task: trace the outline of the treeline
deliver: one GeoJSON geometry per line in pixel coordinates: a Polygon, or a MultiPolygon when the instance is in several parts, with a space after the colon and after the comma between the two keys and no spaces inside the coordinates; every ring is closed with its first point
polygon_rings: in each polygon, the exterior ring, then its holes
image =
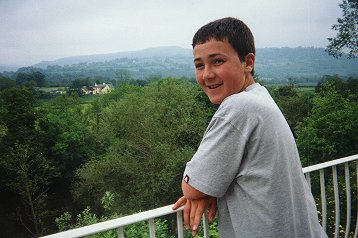
{"type": "Polygon", "coordinates": [[[7,71],[0,73],[0,76],[6,77],[15,80],[20,73],[31,74],[34,72],[40,72],[46,76],[48,86],[66,86],[71,83],[72,80],[78,78],[103,78],[113,83],[124,79],[131,78],[141,80],[147,80],[153,77],[157,77],[161,78],[168,77],[177,77],[175,78],[185,77],[189,78],[194,77],[194,67],[189,53],[189,56],[165,57],[141,58],[122,58],[104,62],[78,63],[63,66],[55,65],[50,65],[45,68],[35,67],[30,66],[21,68],[14,72],[9,72],[7,71]]]}
{"type": "Polygon", "coordinates": [[[79,75],[76,76],[64,81],[57,82],[49,80],[47,76],[40,69],[30,68],[24,68],[13,74],[10,76],[12,77],[0,74],[0,90],[7,88],[16,86],[19,87],[25,87],[31,89],[42,87],[80,87],[85,86],[94,85],[94,83],[111,83],[116,85],[118,79],[125,82],[130,76],[124,72],[117,72],[117,80],[109,80],[108,78],[100,76],[92,77],[86,77],[79,75]]]}
{"type": "MultiPolygon", "coordinates": [[[[113,78],[102,76],[84,76],[81,74],[77,74],[73,75],[69,74],[67,79],[61,80],[54,80],[48,77],[48,75],[43,73],[43,70],[30,67],[26,68],[22,68],[17,71],[10,74],[0,74],[0,90],[12,87],[25,87],[31,90],[37,98],[44,99],[51,98],[51,94],[39,89],[44,87],[59,88],[66,88],[72,92],[77,92],[81,96],[81,92],[82,87],[93,87],[95,83],[100,84],[104,83],[116,86],[122,84],[130,84],[140,86],[144,86],[153,81],[160,79],[161,77],[157,75],[151,75],[145,79],[135,78],[126,70],[117,70],[113,72],[113,78]]],[[[196,80],[192,78],[190,79],[184,77],[180,77],[193,82],[196,80]]]]}
{"type": "MultiPolygon", "coordinates": [[[[181,195],[180,182],[185,164],[194,153],[210,119],[216,109],[197,85],[186,79],[165,78],[150,81],[144,86],[129,82],[120,84],[112,92],[95,98],[89,103],[83,104],[78,94],[63,94],[46,103],[40,103],[32,91],[25,87],[8,87],[0,91],[0,229],[3,237],[35,237],[78,225],[84,225],[83,217],[87,217],[87,222],[97,222],[99,217],[111,217],[108,212],[110,206],[110,214],[128,214],[170,204],[181,195]],[[83,214],[76,219],[75,214],[83,214]]],[[[358,79],[352,78],[343,80],[337,76],[327,76],[315,87],[315,92],[302,90],[293,84],[277,87],[268,87],[286,117],[293,132],[296,137],[303,164],[305,166],[358,153],[358,79]]],[[[162,224],[167,233],[171,233],[170,224],[162,224]]]]}
{"type": "MultiPolygon", "coordinates": [[[[65,58],[50,62],[44,62],[28,67],[19,68],[16,72],[3,71],[0,75],[14,80],[19,73],[29,73],[37,71],[45,75],[47,80],[48,86],[68,86],[74,78],[93,78],[100,77],[110,81],[114,86],[116,81],[120,81],[128,76],[132,78],[146,81],[153,76],[161,78],[170,77],[181,78],[179,77],[194,78],[194,66],[192,60],[192,51],[188,49],[183,49],[176,47],[159,47],[157,48],[134,52],[124,52],[116,54],[84,56],[65,58]]],[[[353,77],[357,77],[358,60],[354,59],[338,58],[329,57],[323,48],[305,47],[292,48],[284,47],[282,48],[259,48],[256,55],[255,70],[264,81],[271,84],[278,84],[286,83],[288,78],[293,78],[298,84],[315,84],[321,79],[322,75],[332,75],[337,74],[344,78],[353,77]]]]}

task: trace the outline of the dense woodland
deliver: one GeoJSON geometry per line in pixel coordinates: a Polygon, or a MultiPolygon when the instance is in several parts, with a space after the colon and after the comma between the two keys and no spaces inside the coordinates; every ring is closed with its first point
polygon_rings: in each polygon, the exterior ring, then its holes
{"type": "MultiPolygon", "coordinates": [[[[181,194],[180,184],[182,173],[186,163],[194,153],[209,121],[216,109],[192,79],[184,78],[152,78],[145,81],[119,78],[113,91],[105,95],[83,96],[79,88],[100,80],[96,78],[76,79],[68,86],[65,94],[53,95],[41,90],[46,83],[45,75],[40,72],[30,73],[18,73],[15,81],[5,76],[0,77],[0,223],[1,237],[32,237],[47,234],[173,203],[181,194]]],[[[296,138],[303,166],[310,165],[358,153],[358,78],[343,79],[338,76],[326,76],[313,88],[299,88],[291,78],[285,85],[277,86],[266,85],[284,114],[296,138]]],[[[158,220],[160,231],[168,236],[172,232],[170,222],[158,220]]],[[[128,237],[141,237],[140,232],[145,225],[141,224],[126,231],[128,237]]],[[[356,193],[356,187],[351,190],[356,193]]],[[[261,83],[266,83],[258,78],[261,83]]]]}

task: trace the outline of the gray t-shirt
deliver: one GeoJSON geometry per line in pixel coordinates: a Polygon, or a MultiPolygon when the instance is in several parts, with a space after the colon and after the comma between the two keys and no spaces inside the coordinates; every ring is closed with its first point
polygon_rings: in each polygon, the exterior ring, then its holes
{"type": "Polygon", "coordinates": [[[209,124],[199,147],[192,159],[187,164],[184,173],[185,178],[191,186],[204,193],[217,198],[218,206],[220,236],[224,238],[285,237],[327,237],[319,223],[316,209],[312,194],[304,177],[295,141],[287,122],[279,109],[266,89],[257,83],[255,83],[242,92],[228,97],[223,101],[209,124]]]}

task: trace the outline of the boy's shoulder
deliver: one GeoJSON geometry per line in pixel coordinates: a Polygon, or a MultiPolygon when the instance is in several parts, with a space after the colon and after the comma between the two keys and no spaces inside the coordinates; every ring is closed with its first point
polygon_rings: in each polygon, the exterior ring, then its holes
{"type": "Polygon", "coordinates": [[[238,118],[242,120],[248,119],[250,118],[251,120],[256,117],[264,116],[271,112],[277,110],[277,106],[268,92],[266,88],[257,83],[251,85],[243,91],[239,93],[232,95],[228,97],[223,101],[219,107],[215,116],[221,117],[238,118]]]}
{"type": "Polygon", "coordinates": [[[254,106],[267,102],[266,98],[271,98],[271,97],[268,93],[268,91],[264,87],[257,83],[251,85],[241,92],[236,94],[234,94],[228,97],[221,103],[220,107],[224,108],[241,109],[248,109],[254,106]]]}

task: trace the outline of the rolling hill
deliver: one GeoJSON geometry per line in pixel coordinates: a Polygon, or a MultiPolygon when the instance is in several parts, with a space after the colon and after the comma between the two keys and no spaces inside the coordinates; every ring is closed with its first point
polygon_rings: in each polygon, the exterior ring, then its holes
{"type": "MultiPolygon", "coordinates": [[[[152,76],[163,77],[183,77],[194,78],[194,68],[192,56],[192,50],[174,46],[162,47],[151,48],[135,51],[122,52],[107,54],[76,56],[63,58],[52,61],[44,61],[29,67],[19,69],[18,71],[34,70],[38,70],[46,75],[47,80],[52,81],[67,81],[82,77],[101,77],[113,80],[118,80],[123,75],[129,76],[136,79],[147,79],[152,76]]],[[[300,82],[307,82],[318,81],[323,75],[338,75],[344,77],[358,77],[358,59],[348,59],[343,57],[337,59],[330,56],[325,52],[324,48],[302,47],[292,48],[285,47],[281,48],[258,48],[256,54],[256,58],[255,71],[261,79],[270,82],[287,82],[288,78],[292,78],[300,82]]],[[[4,72],[5,75],[12,75],[8,72],[4,72]]]]}

